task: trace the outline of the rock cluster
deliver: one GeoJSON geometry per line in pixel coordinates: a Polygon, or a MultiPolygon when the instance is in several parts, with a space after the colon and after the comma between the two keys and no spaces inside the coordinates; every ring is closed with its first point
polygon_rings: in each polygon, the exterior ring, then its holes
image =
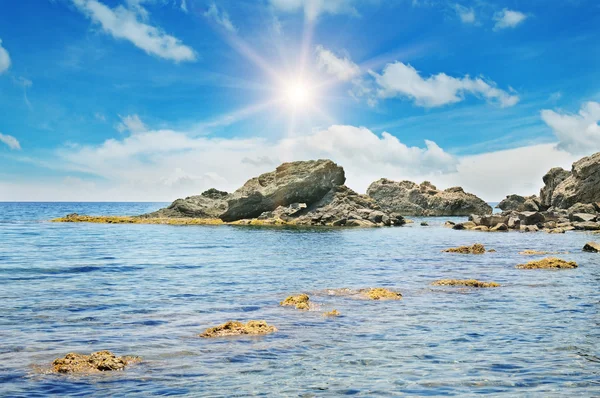
{"type": "Polygon", "coordinates": [[[415,182],[405,181],[398,182],[387,179],[381,179],[372,183],[367,190],[367,195],[374,199],[379,206],[385,211],[396,213],[405,216],[409,215],[420,216],[467,216],[471,214],[492,214],[492,209],[486,202],[474,195],[466,192],[460,187],[455,187],[440,191],[427,180],[418,186],[415,182]]]}
{"type": "Polygon", "coordinates": [[[106,371],[117,371],[122,370],[128,365],[140,361],[139,357],[118,357],[109,351],[100,351],[88,355],[73,353],[69,353],[63,358],[55,359],[52,364],[53,371],[59,373],[90,373],[106,371]]]}
{"type": "Polygon", "coordinates": [[[298,225],[309,226],[313,225],[370,227],[375,226],[401,226],[406,222],[401,215],[383,211],[375,200],[366,195],[361,195],[344,185],[345,175],[343,168],[329,160],[287,162],[279,166],[276,170],[251,179],[240,188],[231,194],[213,189],[199,195],[177,200],[168,207],[155,212],[139,216],[143,218],[183,218],[187,217],[219,219],[229,223],[253,225],[298,225]]]}
{"type": "Polygon", "coordinates": [[[557,209],[551,209],[544,211],[505,211],[499,214],[487,215],[471,215],[468,222],[454,225],[453,229],[468,229],[486,231],[496,231],[519,230],[525,232],[545,231],[551,233],[563,233],[567,231],[574,230],[595,231],[600,229],[600,214],[580,213],[582,206],[578,204],[572,208],[567,210],[557,209]]]}

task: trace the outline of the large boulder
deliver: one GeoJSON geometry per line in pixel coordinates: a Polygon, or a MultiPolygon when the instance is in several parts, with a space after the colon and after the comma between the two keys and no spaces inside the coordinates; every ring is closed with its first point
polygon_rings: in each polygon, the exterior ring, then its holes
{"type": "Polygon", "coordinates": [[[372,183],[366,193],[378,203],[384,211],[392,212],[404,215],[431,216],[468,216],[472,214],[492,214],[492,209],[486,202],[474,195],[466,192],[460,187],[454,187],[441,191],[427,181],[419,185],[409,181],[398,182],[387,179],[381,179],[372,183]]]}
{"type": "Polygon", "coordinates": [[[545,187],[541,191],[542,200],[544,204],[558,208],[567,209],[578,203],[587,204],[591,204],[600,201],[600,152],[584,158],[574,163],[570,173],[560,169],[552,169],[544,178],[545,187]]]}
{"type": "Polygon", "coordinates": [[[219,217],[224,221],[228,222],[243,219],[255,218],[266,212],[275,210],[280,206],[287,206],[294,203],[305,203],[309,206],[318,201],[333,188],[345,184],[345,174],[343,168],[329,160],[318,160],[316,161],[301,161],[281,164],[276,170],[251,179],[228,197],[228,209],[219,217]]]}
{"type": "Polygon", "coordinates": [[[178,199],[172,203],[169,207],[147,214],[139,216],[143,218],[218,218],[228,209],[227,200],[230,195],[226,192],[210,189],[197,196],[193,196],[183,199],[178,199]]]}

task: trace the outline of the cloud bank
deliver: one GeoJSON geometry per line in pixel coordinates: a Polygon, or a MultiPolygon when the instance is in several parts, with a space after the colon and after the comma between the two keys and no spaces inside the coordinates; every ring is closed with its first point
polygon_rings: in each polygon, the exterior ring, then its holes
{"type": "Polygon", "coordinates": [[[541,113],[542,120],[552,129],[559,141],[558,148],[574,154],[588,154],[592,152],[600,151],[600,103],[596,102],[588,102],[583,104],[578,114],[561,113],[550,110],[542,110],[541,113]]]}

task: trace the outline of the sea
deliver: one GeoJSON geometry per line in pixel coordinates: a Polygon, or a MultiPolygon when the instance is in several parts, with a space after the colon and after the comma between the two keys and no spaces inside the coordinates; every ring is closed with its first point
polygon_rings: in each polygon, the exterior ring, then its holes
{"type": "Polygon", "coordinates": [[[355,229],[222,226],[114,225],[48,222],[53,218],[72,213],[95,215],[136,215],[165,207],[165,203],[0,203],[0,397],[86,396],[287,397],[357,396],[362,397],[426,396],[586,397],[600,396],[600,255],[581,252],[585,243],[600,237],[583,231],[563,234],[457,231],[442,227],[446,220],[461,221],[467,218],[414,218],[414,223],[394,228],[355,229]],[[84,376],[47,373],[51,361],[70,352],[89,353],[102,350],[143,357],[143,362],[118,372],[105,372],[84,376]],[[274,335],[200,339],[200,332],[229,320],[265,320],[279,329],[274,335]],[[515,265],[537,258],[518,254],[525,249],[568,252],[557,256],[580,264],[573,270],[516,270],[515,265]],[[335,294],[337,288],[358,289],[381,286],[403,293],[400,301],[371,301],[335,294]],[[500,288],[480,289],[431,286],[435,280],[451,278],[500,282],[500,288]],[[307,312],[278,305],[287,295],[308,293],[315,307],[307,312]],[[480,243],[497,251],[479,255],[441,253],[444,248],[480,243]],[[331,319],[321,314],[336,308],[342,315],[331,319]]]}

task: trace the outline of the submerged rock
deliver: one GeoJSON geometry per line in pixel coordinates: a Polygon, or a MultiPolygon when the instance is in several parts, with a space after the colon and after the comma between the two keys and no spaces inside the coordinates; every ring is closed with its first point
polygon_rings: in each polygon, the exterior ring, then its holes
{"type": "Polygon", "coordinates": [[[583,248],[583,251],[588,252],[595,253],[599,253],[600,251],[600,243],[592,242],[587,242],[583,248]]]}
{"type": "Polygon", "coordinates": [[[291,296],[288,297],[279,304],[282,306],[295,306],[297,310],[298,309],[303,310],[307,310],[310,308],[309,297],[307,294],[299,294],[301,295],[291,296]]]}
{"type": "Polygon", "coordinates": [[[521,255],[533,256],[534,255],[540,255],[559,254],[568,254],[568,252],[555,252],[543,251],[531,250],[527,249],[529,250],[524,250],[518,253],[521,255]]]}
{"type": "Polygon", "coordinates": [[[339,311],[336,309],[334,309],[331,311],[323,313],[323,316],[326,317],[336,317],[341,315],[339,311]]]}
{"type": "Polygon", "coordinates": [[[127,365],[141,361],[140,357],[118,357],[109,351],[100,351],[88,355],[73,353],[69,353],[63,358],[55,359],[52,364],[53,371],[59,373],[90,373],[108,371],[116,371],[123,370],[127,365]]]}
{"type": "Polygon", "coordinates": [[[478,288],[487,288],[500,287],[500,284],[493,282],[484,282],[473,279],[464,280],[447,279],[443,280],[439,280],[432,283],[432,285],[439,286],[462,286],[478,288]]]}
{"type": "Polygon", "coordinates": [[[230,336],[251,335],[266,335],[277,331],[277,329],[273,326],[268,325],[266,321],[260,320],[252,320],[245,324],[238,321],[230,321],[218,326],[206,329],[206,331],[199,335],[204,338],[209,338],[230,336]]]}
{"type": "Polygon", "coordinates": [[[471,214],[492,214],[492,209],[486,202],[472,194],[464,192],[463,188],[457,187],[449,188],[443,191],[439,190],[427,181],[419,185],[409,181],[398,182],[387,179],[381,179],[372,183],[367,190],[367,195],[374,199],[381,207],[385,211],[398,213],[402,215],[429,216],[467,216],[471,214]]]}
{"type": "Polygon", "coordinates": [[[577,263],[572,261],[567,261],[557,258],[544,258],[546,259],[531,261],[525,264],[520,264],[516,266],[516,268],[523,269],[572,269],[578,267],[577,263]]]}
{"type": "Polygon", "coordinates": [[[398,300],[402,299],[402,294],[397,292],[392,291],[384,288],[372,288],[368,289],[364,289],[360,290],[361,295],[369,299],[374,300],[398,300]]]}
{"type": "Polygon", "coordinates": [[[455,248],[451,248],[443,250],[443,252],[451,253],[470,254],[484,254],[486,251],[484,245],[478,243],[471,246],[462,246],[455,248]]]}

